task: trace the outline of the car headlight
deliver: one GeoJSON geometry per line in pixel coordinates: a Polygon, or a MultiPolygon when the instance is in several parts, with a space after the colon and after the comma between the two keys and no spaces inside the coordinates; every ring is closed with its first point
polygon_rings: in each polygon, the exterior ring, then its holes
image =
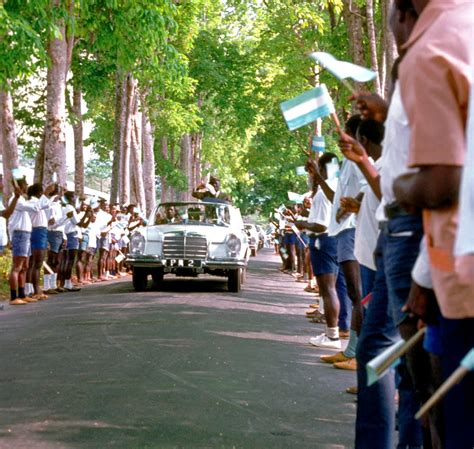
{"type": "Polygon", "coordinates": [[[228,235],[225,242],[226,244],[227,250],[230,255],[234,256],[240,252],[241,246],[241,242],[239,238],[235,235],[233,234],[229,234],[231,235],[228,235]]]}
{"type": "Polygon", "coordinates": [[[139,254],[137,255],[143,254],[145,247],[145,237],[140,233],[138,232],[133,234],[130,240],[130,250],[131,254],[139,254]]]}

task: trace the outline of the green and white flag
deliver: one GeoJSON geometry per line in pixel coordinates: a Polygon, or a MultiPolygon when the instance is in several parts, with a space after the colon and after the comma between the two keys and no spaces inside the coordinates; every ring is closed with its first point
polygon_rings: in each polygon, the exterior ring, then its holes
{"type": "Polygon", "coordinates": [[[325,138],[322,136],[313,136],[312,141],[312,150],[315,152],[324,153],[325,147],[325,138]]]}
{"type": "Polygon", "coordinates": [[[325,85],[321,85],[302,94],[294,98],[281,103],[280,107],[286,122],[290,131],[294,130],[313,122],[319,118],[325,117],[335,112],[334,106],[331,98],[325,85]]]}

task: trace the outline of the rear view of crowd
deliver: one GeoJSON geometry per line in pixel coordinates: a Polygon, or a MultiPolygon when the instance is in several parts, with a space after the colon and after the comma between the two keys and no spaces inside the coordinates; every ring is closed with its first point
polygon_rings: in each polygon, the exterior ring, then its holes
{"type": "MultiPolygon", "coordinates": [[[[474,375],[472,371],[426,414],[416,420],[415,414],[474,348],[474,248],[463,248],[466,252],[461,258],[454,252],[461,214],[460,203],[462,173],[469,147],[468,110],[472,116],[472,90],[474,67],[474,3],[466,0],[394,0],[390,22],[400,54],[393,71],[393,85],[389,102],[374,94],[355,94],[355,105],[359,113],[348,120],[338,142],[344,157],[338,177],[329,175],[330,165],[336,156],[328,152],[306,164],[313,191],[303,214],[292,211],[286,213],[286,229],[282,225],[280,244],[285,245],[283,270],[298,273],[297,246],[303,232],[323,306],[319,310],[326,324],[326,332],[310,339],[310,344],[319,348],[336,350],[334,354],[321,356],[322,361],[355,369],[357,373],[357,410],[355,449],[426,448],[472,449],[474,445],[474,375]],[[388,373],[373,383],[368,381],[366,365],[401,339],[408,340],[424,328],[424,336],[388,373]],[[341,339],[348,332],[348,346],[342,351],[341,339]],[[352,306],[351,319],[347,320],[348,299],[352,306]],[[397,426],[398,442],[393,441],[397,426]]],[[[472,208],[465,200],[461,205],[472,208]]]]}
{"type": "Polygon", "coordinates": [[[123,263],[128,252],[129,234],[146,223],[139,210],[132,204],[122,208],[117,204],[109,204],[102,198],[79,198],[71,191],[65,191],[56,184],[52,184],[43,189],[41,184],[28,185],[25,178],[20,176],[13,180],[14,193],[2,215],[0,226],[9,229],[2,229],[0,233],[2,240],[0,249],[2,253],[9,237],[12,251],[12,264],[9,278],[10,292],[10,304],[17,306],[48,299],[49,295],[65,292],[79,291],[82,285],[113,279],[127,274],[127,268],[123,263]],[[45,271],[41,287],[41,270],[45,271]]]}

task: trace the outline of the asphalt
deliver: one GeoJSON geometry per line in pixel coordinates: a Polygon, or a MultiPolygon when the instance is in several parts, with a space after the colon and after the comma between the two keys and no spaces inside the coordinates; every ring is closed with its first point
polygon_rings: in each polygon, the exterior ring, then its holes
{"type": "Polygon", "coordinates": [[[355,383],[355,373],[335,369],[319,361],[319,354],[331,353],[307,345],[309,337],[316,335],[323,327],[308,322],[303,315],[313,297],[303,291],[304,284],[296,283],[293,278],[278,271],[279,261],[269,248],[250,260],[246,283],[240,294],[230,294],[221,278],[185,279],[165,278],[164,291],[133,292],[130,278],[85,287],[80,292],[57,295],[40,303],[14,307],[6,304],[0,315],[0,449],[119,448],[129,449],[208,448],[288,448],[345,449],[353,447],[355,412],[354,396],[344,393],[345,388],[355,383]]]}

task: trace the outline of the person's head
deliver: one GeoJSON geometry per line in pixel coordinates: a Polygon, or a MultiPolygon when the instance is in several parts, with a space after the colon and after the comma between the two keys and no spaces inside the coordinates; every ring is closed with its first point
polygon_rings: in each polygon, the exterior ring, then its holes
{"type": "Polygon", "coordinates": [[[414,6],[414,1],[410,0],[395,0],[391,8],[389,20],[389,25],[394,36],[398,51],[399,54],[403,54],[404,50],[401,48],[408,40],[418,18],[418,14],[414,6]]]}
{"type": "Polygon", "coordinates": [[[345,132],[350,136],[354,138],[355,138],[357,130],[357,129],[362,118],[360,114],[354,114],[349,118],[345,124],[345,132]]]}
{"type": "Polygon", "coordinates": [[[100,198],[99,201],[99,206],[101,210],[106,211],[107,211],[108,205],[106,200],[102,198],[100,198]]]}
{"type": "Polygon", "coordinates": [[[28,187],[27,191],[27,195],[29,198],[33,197],[40,198],[43,193],[43,188],[41,183],[36,183],[28,187]]]}
{"type": "Polygon", "coordinates": [[[380,156],[381,150],[381,145],[384,135],[384,125],[378,121],[374,119],[369,118],[361,121],[357,130],[356,137],[359,142],[363,145],[366,150],[368,155],[377,160],[380,156]]]}
{"type": "Polygon", "coordinates": [[[16,179],[15,181],[18,187],[22,194],[26,194],[27,193],[28,185],[26,179],[27,178],[18,178],[20,179],[16,179]]]}
{"type": "Polygon", "coordinates": [[[127,214],[133,214],[134,210],[135,207],[137,207],[133,204],[131,204],[127,206],[126,211],[127,214]]]}
{"type": "Polygon", "coordinates": [[[166,216],[167,219],[171,219],[175,217],[176,213],[175,207],[170,205],[171,206],[166,206],[165,212],[166,216]]]}
{"type": "Polygon", "coordinates": [[[335,158],[337,161],[337,157],[334,153],[330,152],[325,152],[319,157],[318,164],[319,170],[321,175],[324,179],[328,179],[328,174],[326,164],[331,163],[335,158]]]}
{"type": "Polygon", "coordinates": [[[64,197],[67,203],[71,205],[74,205],[75,203],[75,193],[72,191],[67,191],[64,193],[64,197]]]}
{"type": "Polygon", "coordinates": [[[310,209],[311,207],[312,201],[311,197],[308,196],[304,198],[303,203],[303,207],[307,209],[310,209]]]}
{"type": "Polygon", "coordinates": [[[431,0],[413,0],[413,5],[418,15],[422,15],[421,14],[431,0]]]}

